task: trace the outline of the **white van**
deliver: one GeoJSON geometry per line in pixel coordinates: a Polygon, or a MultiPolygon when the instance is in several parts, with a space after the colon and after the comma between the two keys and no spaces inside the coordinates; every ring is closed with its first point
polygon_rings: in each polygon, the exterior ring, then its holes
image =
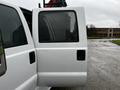
{"type": "MultiPolygon", "coordinates": [[[[33,17],[32,22],[33,26],[32,33],[31,35],[30,30],[23,14],[20,8],[16,6],[5,3],[0,1],[0,33],[1,31],[0,38],[0,90],[35,90],[38,86],[42,90],[42,87],[74,87],[82,85],[85,85],[87,76],[87,44],[86,29],[85,20],[84,9],[82,8],[40,8],[33,10],[33,17]]],[[[51,88],[45,88],[49,90],[51,88]]]]}

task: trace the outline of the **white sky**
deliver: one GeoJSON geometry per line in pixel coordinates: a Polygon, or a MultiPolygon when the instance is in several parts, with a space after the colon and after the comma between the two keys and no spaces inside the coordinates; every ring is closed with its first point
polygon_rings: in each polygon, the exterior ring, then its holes
{"type": "MultiPolygon", "coordinates": [[[[120,19],[120,0],[66,0],[68,4],[70,7],[79,6],[85,7],[86,19],[87,24],[93,24],[97,27],[119,27],[120,19]]],[[[39,2],[42,3],[42,0],[0,0],[3,1],[7,2],[23,7],[29,9],[37,8],[39,2]]],[[[48,1],[50,0],[45,0],[48,1]]]]}

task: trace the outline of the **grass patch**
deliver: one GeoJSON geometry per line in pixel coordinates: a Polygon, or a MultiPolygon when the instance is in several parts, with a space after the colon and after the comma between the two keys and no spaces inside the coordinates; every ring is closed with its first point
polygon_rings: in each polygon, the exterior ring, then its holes
{"type": "Polygon", "coordinates": [[[111,42],[120,46],[120,40],[112,40],[111,42]]]}

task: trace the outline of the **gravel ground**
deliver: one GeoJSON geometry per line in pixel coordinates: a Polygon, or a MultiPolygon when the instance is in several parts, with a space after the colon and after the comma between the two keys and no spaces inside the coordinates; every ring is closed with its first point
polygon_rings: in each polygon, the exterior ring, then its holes
{"type": "Polygon", "coordinates": [[[120,46],[118,46],[107,41],[102,40],[102,41],[89,40],[88,43],[88,49],[89,47],[88,52],[88,78],[87,85],[85,87],[71,88],[55,88],[51,90],[120,90],[120,46]]]}

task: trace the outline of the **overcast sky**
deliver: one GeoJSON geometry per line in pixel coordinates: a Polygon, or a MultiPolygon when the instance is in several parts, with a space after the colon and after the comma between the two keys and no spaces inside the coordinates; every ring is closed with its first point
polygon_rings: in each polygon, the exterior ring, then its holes
{"type": "MultiPolygon", "coordinates": [[[[119,26],[120,20],[120,0],[67,0],[67,2],[70,7],[79,6],[85,7],[86,19],[87,24],[93,24],[97,27],[119,27],[120,25],[119,26]]],[[[37,7],[39,2],[42,3],[42,0],[2,0],[0,1],[5,1],[16,5],[21,6],[25,8],[30,9],[30,10],[37,7]]],[[[45,0],[48,1],[50,0],[45,0]]]]}

